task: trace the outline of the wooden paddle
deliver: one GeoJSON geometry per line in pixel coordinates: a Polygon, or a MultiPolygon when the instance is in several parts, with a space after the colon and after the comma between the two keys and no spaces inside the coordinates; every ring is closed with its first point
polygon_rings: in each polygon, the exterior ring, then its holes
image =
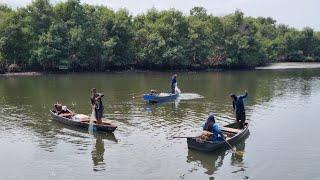
{"type": "Polygon", "coordinates": [[[194,137],[182,136],[172,136],[174,137],[170,137],[174,139],[175,138],[198,138],[199,136],[194,137]]]}
{"type": "Polygon", "coordinates": [[[230,143],[225,139],[227,138],[223,138],[224,140],[228,145],[233,152],[233,153],[237,153],[236,152],[232,147],[230,143]]]}
{"type": "Polygon", "coordinates": [[[224,138],[225,141],[231,149],[234,154],[241,156],[243,155],[243,152],[242,151],[238,151],[234,150],[229,142],[225,139],[224,138]]]}

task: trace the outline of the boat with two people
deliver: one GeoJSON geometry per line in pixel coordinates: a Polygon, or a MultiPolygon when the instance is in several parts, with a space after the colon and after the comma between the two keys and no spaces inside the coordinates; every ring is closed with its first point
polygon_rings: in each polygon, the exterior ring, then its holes
{"type": "Polygon", "coordinates": [[[179,96],[180,93],[178,92],[173,94],[171,93],[158,93],[158,92],[154,90],[150,90],[150,92],[146,94],[143,95],[143,99],[148,102],[151,103],[160,103],[172,101],[176,100],[179,96]]]}
{"type": "Polygon", "coordinates": [[[210,152],[218,150],[223,148],[227,149],[231,148],[233,150],[231,145],[233,145],[237,143],[246,138],[249,134],[249,124],[245,123],[243,127],[241,122],[235,122],[221,127],[215,122],[215,118],[213,114],[210,114],[206,122],[203,126],[203,130],[201,134],[201,135],[194,137],[172,137],[175,138],[187,138],[187,144],[189,149],[193,149],[206,152],[210,152]]]}
{"type": "MultiPolygon", "coordinates": [[[[50,111],[51,116],[54,121],[62,123],[67,125],[70,126],[82,129],[88,129],[90,125],[90,118],[88,115],[82,114],[78,114],[74,113],[65,106],[64,106],[60,104],[54,104],[54,108],[50,111]]],[[[117,126],[112,123],[111,122],[106,120],[102,120],[102,121],[103,122],[98,124],[96,120],[93,120],[93,128],[95,131],[102,132],[112,133],[113,132],[117,129],[117,126]]]]}
{"type": "Polygon", "coordinates": [[[168,93],[160,92],[162,93],[160,93],[155,90],[150,90],[150,92],[143,95],[143,99],[148,102],[151,103],[158,103],[171,101],[176,100],[181,92],[177,85],[177,76],[175,73],[172,77],[171,82],[171,91],[168,93]]]}
{"type": "Polygon", "coordinates": [[[205,131],[201,136],[195,137],[187,137],[187,142],[188,148],[205,152],[211,152],[215,151],[219,149],[229,149],[231,145],[234,145],[246,138],[249,134],[249,124],[245,122],[245,125],[243,129],[239,129],[240,125],[238,122],[235,122],[222,127],[221,128],[222,133],[224,134],[225,138],[224,140],[217,141],[213,141],[202,137],[204,136],[213,135],[210,133],[205,131]]]}

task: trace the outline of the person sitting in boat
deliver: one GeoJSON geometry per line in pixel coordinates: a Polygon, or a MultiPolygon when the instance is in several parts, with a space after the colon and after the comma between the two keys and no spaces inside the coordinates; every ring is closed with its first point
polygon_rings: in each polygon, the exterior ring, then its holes
{"type": "Polygon", "coordinates": [[[58,115],[62,117],[70,117],[73,115],[73,111],[72,113],[70,110],[68,110],[67,106],[63,106],[63,105],[59,103],[55,103],[57,104],[54,104],[54,109],[53,111],[58,115]]]}
{"type": "Polygon", "coordinates": [[[68,113],[66,106],[61,106],[63,105],[59,103],[55,103],[57,104],[54,104],[54,112],[58,113],[56,114],[59,115],[64,113],[68,113]]]}
{"type": "Polygon", "coordinates": [[[211,137],[208,139],[211,141],[224,141],[225,137],[220,128],[218,124],[215,123],[215,118],[213,114],[210,114],[206,122],[203,127],[204,133],[205,134],[210,135],[211,133],[211,137]],[[210,133],[207,133],[208,132],[210,133]]]}
{"type": "Polygon", "coordinates": [[[58,103],[57,103],[53,105],[55,106],[54,107],[53,112],[59,115],[61,113],[62,109],[62,105],[58,103]]]}
{"type": "Polygon", "coordinates": [[[234,93],[230,94],[230,96],[232,99],[233,110],[236,114],[236,120],[239,124],[240,129],[243,129],[245,125],[246,116],[245,113],[245,109],[243,99],[244,99],[248,96],[248,92],[246,91],[245,90],[245,94],[240,96],[236,96],[234,93]]]}
{"type": "Polygon", "coordinates": [[[151,88],[150,93],[150,95],[158,95],[159,94],[156,90],[152,90],[151,88]]]}
{"type": "Polygon", "coordinates": [[[92,107],[95,111],[95,117],[97,121],[97,124],[101,124],[102,122],[102,120],[104,108],[102,101],[102,97],[104,97],[104,95],[100,93],[97,93],[96,89],[94,88],[92,88],[91,93],[92,93],[91,97],[91,101],[92,107]]]}
{"type": "Polygon", "coordinates": [[[177,74],[175,74],[172,76],[171,83],[171,93],[174,94],[175,94],[176,90],[177,83],[177,79],[175,78],[177,78],[177,74]]]}

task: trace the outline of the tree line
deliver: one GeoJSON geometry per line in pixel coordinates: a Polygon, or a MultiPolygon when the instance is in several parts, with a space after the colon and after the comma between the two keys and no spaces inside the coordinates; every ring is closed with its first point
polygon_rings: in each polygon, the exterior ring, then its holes
{"type": "Polygon", "coordinates": [[[0,5],[0,72],[4,72],[11,68],[15,70],[57,71],[61,70],[72,71],[96,71],[138,69],[159,70],[186,69],[229,68],[249,68],[266,64],[271,62],[286,61],[320,61],[320,32],[315,32],[310,26],[300,30],[281,24],[277,24],[275,20],[269,17],[246,17],[240,10],[225,16],[215,16],[208,13],[204,7],[193,7],[188,15],[174,9],[159,11],[155,9],[150,9],[145,13],[133,16],[125,9],[116,11],[104,6],[96,6],[80,3],[80,0],[71,0],[53,5],[47,0],[35,0],[31,4],[21,8],[13,9],[4,4],[0,5]]]}

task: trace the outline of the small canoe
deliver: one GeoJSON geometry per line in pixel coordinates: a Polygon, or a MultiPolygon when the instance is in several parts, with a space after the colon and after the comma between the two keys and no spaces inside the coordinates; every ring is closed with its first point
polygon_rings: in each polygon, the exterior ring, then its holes
{"type": "MultiPolygon", "coordinates": [[[[85,119],[80,121],[74,120],[74,118],[73,117],[77,115],[75,114],[71,116],[69,115],[67,116],[59,115],[52,110],[50,110],[50,114],[51,114],[53,120],[70,126],[82,129],[86,129],[86,131],[89,127],[90,119],[88,118],[85,119]]],[[[102,121],[102,123],[100,124],[96,124],[96,121],[94,121],[93,128],[96,131],[101,132],[105,132],[110,133],[115,131],[117,127],[117,126],[110,123],[111,122],[102,121]]]]}
{"type": "Polygon", "coordinates": [[[150,93],[148,94],[144,94],[143,98],[144,100],[149,102],[152,103],[156,103],[170,101],[177,99],[179,97],[179,93],[171,94],[173,93],[160,93],[158,94],[150,93]]]}
{"type": "MultiPolygon", "coordinates": [[[[245,137],[249,135],[249,130],[248,128],[249,126],[247,122],[244,129],[238,129],[239,125],[240,124],[236,122],[225,126],[221,128],[223,132],[227,137],[226,140],[231,144],[235,144],[240,141],[244,139],[245,137]]],[[[206,152],[210,152],[223,148],[229,148],[229,145],[224,141],[215,142],[209,141],[202,142],[199,138],[190,138],[192,137],[188,138],[187,139],[188,148],[206,152]]]]}

